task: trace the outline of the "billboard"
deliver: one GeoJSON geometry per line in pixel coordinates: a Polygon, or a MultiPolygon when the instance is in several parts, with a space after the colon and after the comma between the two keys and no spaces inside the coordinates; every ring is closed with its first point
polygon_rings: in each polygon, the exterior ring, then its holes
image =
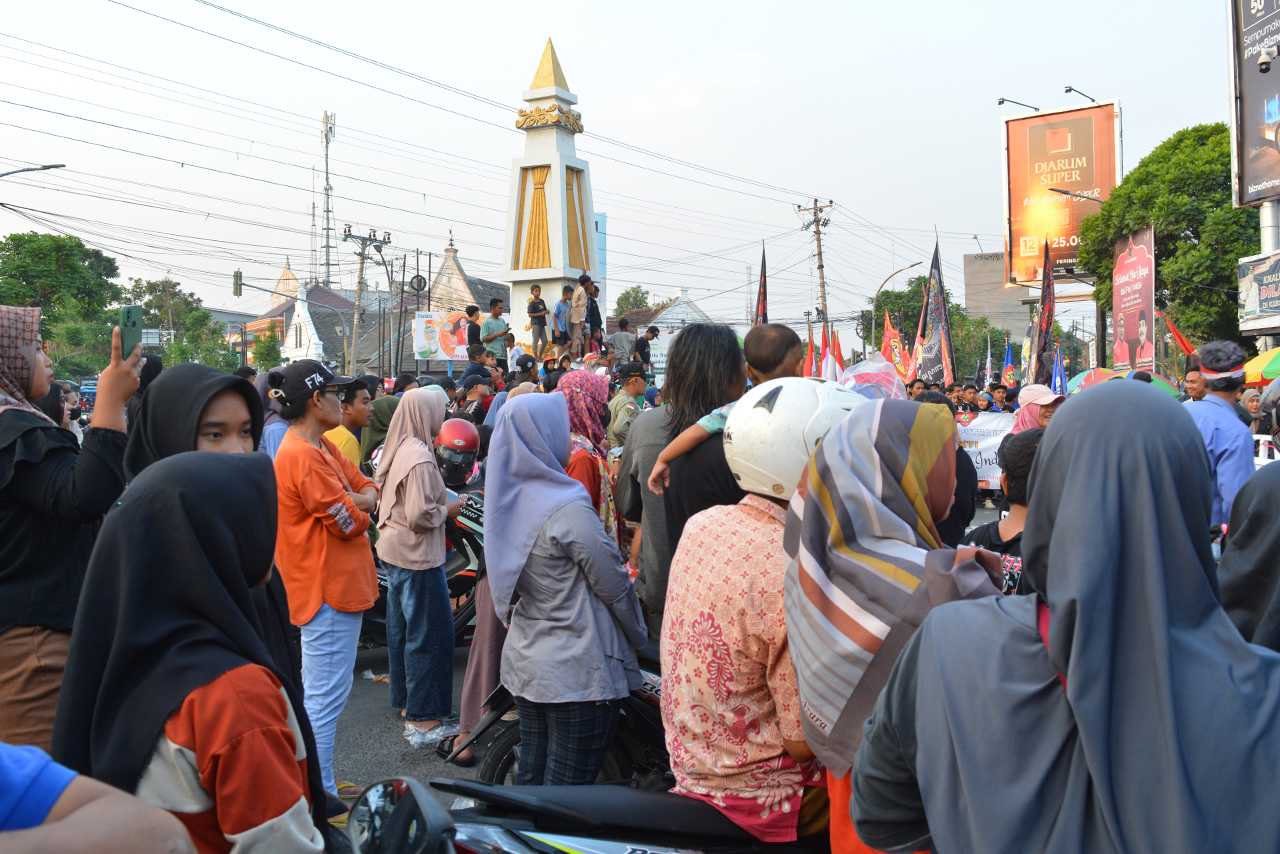
{"type": "Polygon", "coordinates": [[[1097,202],[1107,199],[1117,183],[1119,105],[1114,103],[1103,103],[1086,107],[1005,119],[1006,233],[1006,281],[1035,284],[1041,280],[1042,245],[1047,241],[1051,260],[1055,267],[1077,266],[1081,221],[1098,210],[1097,202]],[[1079,198],[1052,192],[1051,187],[1088,197],[1079,198]]]}
{"type": "Polygon", "coordinates": [[[1155,371],[1155,349],[1154,345],[1156,262],[1153,228],[1149,226],[1116,243],[1112,276],[1112,305],[1114,340],[1112,350],[1113,368],[1123,370],[1138,370],[1155,371]]]}
{"type": "Polygon", "coordinates": [[[1280,326],[1280,253],[1241,259],[1237,269],[1239,309],[1238,315],[1241,333],[1249,335],[1273,334],[1272,330],[1280,326]]]}
{"type": "Polygon", "coordinates": [[[467,361],[467,323],[465,313],[459,310],[443,311],[415,311],[412,325],[414,358],[421,361],[442,360],[467,361]]]}
{"type": "Polygon", "coordinates": [[[1232,71],[1231,76],[1233,93],[1232,130],[1233,181],[1236,205],[1254,205],[1280,196],[1280,68],[1263,72],[1259,60],[1262,50],[1280,44],[1280,0],[1228,0],[1231,8],[1232,71]]]}

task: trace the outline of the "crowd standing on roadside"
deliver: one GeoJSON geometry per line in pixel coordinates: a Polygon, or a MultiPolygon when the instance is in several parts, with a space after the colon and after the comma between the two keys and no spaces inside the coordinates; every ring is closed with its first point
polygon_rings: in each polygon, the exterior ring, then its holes
{"type": "MultiPolygon", "coordinates": [[[[641,652],[661,658],[664,738],[675,793],[704,802],[758,841],[837,851],[1243,851],[1280,849],[1280,819],[1262,797],[1280,753],[1280,542],[1275,523],[1280,467],[1254,464],[1254,438],[1274,432],[1276,393],[1244,389],[1243,350],[1229,341],[1201,345],[1178,405],[1141,372],[1065,398],[1043,385],[846,385],[801,377],[805,346],[786,325],[757,325],[741,344],[729,326],[689,324],[670,343],[662,388],[651,385],[653,325],[637,337],[626,318],[606,341],[595,282],[587,274],[550,306],[535,292],[529,301],[531,352],[515,347],[502,300],[468,308],[469,362],[458,380],[421,375],[347,377],[311,360],[228,373],[121,352],[119,330],[85,430],[76,386],[55,381],[40,338],[40,309],[0,307],[0,761],[0,827],[39,850],[335,851],[344,845],[333,825],[353,787],[334,774],[335,731],[351,690],[362,617],[385,588],[389,698],[408,744],[450,755],[478,724],[486,698],[500,682],[514,697],[520,735],[518,783],[589,784],[602,772],[626,697],[639,686],[641,652]],[[464,509],[461,485],[484,492],[485,571],[472,594],[477,611],[454,736],[454,636],[446,531],[464,509]],[[1001,516],[973,528],[979,480],[956,423],[981,412],[1015,413],[998,451],[1001,516]]],[[[474,765],[479,746],[458,750],[452,761],[474,765]]]]}

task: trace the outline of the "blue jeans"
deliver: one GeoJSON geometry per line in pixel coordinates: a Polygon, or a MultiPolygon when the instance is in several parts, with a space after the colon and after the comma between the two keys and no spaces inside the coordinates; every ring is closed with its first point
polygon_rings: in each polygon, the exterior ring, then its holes
{"type": "Polygon", "coordinates": [[[443,720],[452,713],[453,656],[454,639],[452,609],[443,566],[426,570],[409,570],[384,562],[388,584],[386,608],[386,631],[388,648],[391,706],[404,710],[407,721],[443,720]]]}
{"type": "Polygon", "coordinates": [[[329,792],[337,794],[332,762],[337,723],[351,692],[357,648],[363,614],[336,611],[326,604],[322,606],[310,622],[301,626],[304,703],[315,736],[317,756],[307,758],[319,763],[324,787],[329,792]]]}

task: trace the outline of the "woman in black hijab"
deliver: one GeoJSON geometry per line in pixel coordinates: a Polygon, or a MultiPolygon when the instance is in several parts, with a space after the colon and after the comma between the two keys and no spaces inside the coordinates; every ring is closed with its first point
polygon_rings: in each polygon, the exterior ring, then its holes
{"type": "Polygon", "coordinates": [[[54,755],[66,765],[170,810],[185,824],[202,850],[225,848],[234,839],[271,837],[274,851],[320,851],[325,846],[325,798],[298,723],[306,719],[302,696],[263,640],[252,592],[272,577],[276,529],[275,481],[271,462],[258,454],[228,455],[185,453],[152,464],[132,483],[104,523],[87,572],[55,724],[54,755]]]}
{"type": "Polygon", "coordinates": [[[125,456],[125,468],[129,479],[138,476],[148,465],[166,457],[192,450],[249,453],[257,448],[263,431],[264,412],[260,397],[248,380],[203,365],[188,363],[169,368],[149,386],[135,412],[125,456]]]}
{"type": "MultiPolygon", "coordinates": [[[[125,453],[124,463],[127,476],[134,479],[152,464],[167,457],[190,451],[249,454],[257,450],[263,433],[264,409],[261,397],[249,381],[199,364],[184,364],[168,369],[154,381],[142,398],[125,453]]],[[[287,595],[279,573],[273,572],[267,582],[251,589],[251,598],[264,642],[293,693],[302,697],[300,633],[289,618],[287,595]]],[[[314,737],[305,710],[300,709],[298,718],[308,755],[315,755],[314,737]]],[[[308,769],[313,776],[313,790],[322,792],[318,765],[308,769]]]]}
{"type": "Polygon", "coordinates": [[[1228,541],[1219,563],[1218,572],[1223,607],[1246,640],[1280,652],[1280,505],[1280,464],[1273,463],[1263,467],[1246,482],[1234,500],[1228,528],[1228,541]]]}

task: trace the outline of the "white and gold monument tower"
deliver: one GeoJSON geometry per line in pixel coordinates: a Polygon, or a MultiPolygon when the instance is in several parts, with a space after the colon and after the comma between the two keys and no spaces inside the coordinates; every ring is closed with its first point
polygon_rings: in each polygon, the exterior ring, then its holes
{"type": "Polygon", "coordinates": [[[579,275],[594,271],[596,241],[589,164],[577,157],[574,136],[583,130],[581,115],[572,108],[578,100],[570,90],[552,43],[549,38],[530,87],[522,96],[528,107],[519,111],[515,126],[525,132],[524,156],[513,160],[505,258],[509,267],[504,277],[511,285],[510,325],[518,342],[528,349],[531,339],[527,309],[531,286],[539,285],[548,308],[548,339],[551,333],[553,308],[566,284],[576,286],[579,275]]]}

